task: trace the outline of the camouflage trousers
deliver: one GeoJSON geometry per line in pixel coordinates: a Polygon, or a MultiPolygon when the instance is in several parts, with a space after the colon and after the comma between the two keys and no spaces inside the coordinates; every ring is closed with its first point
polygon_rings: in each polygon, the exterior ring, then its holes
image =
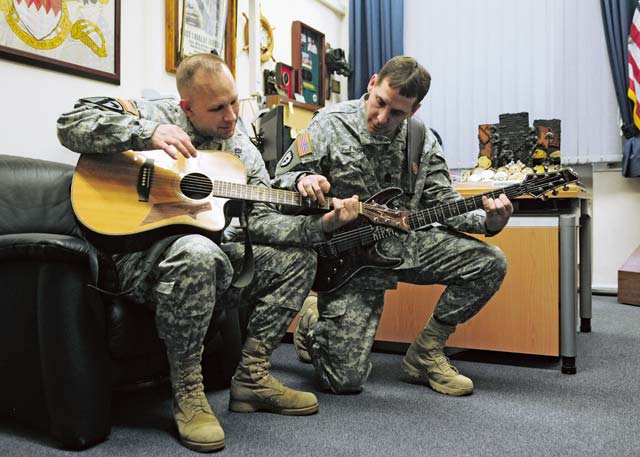
{"type": "MultiPolygon", "coordinates": [[[[379,286],[388,282],[375,280],[381,270],[376,271],[366,268],[350,281],[334,292],[318,294],[319,320],[309,334],[309,346],[312,362],[320,379],[322,387],[336,393],[351,393],[361,391],[371,369],[370,353],[383,309],[385,289],[379,286]],[[370,285],[365,288],[367,275],[373,277],[370,285]]],[[[449,230],[434,229],[419,233],[419,265],[415,268],[383,271],[386,276],[394,276],[397,281],[420,285],[441,284],[447,285],[435,308],[434,315],[440,321],[449,325],[456,325],[466,321],[476,314],[497,291],[505,277],[507,264],[504,254],[496,247],[467,235],[449,230]]]]}
{"type": "Polygon", "coordinates": [[[238,274],[244,258],[244,244],[235,242],[227,243],[220,246],[202,235],[187,235],[179,238],[167,247],[156,261],[156,265],[146,277],[139,281],[147,253],[143,252],[120,255],[115,258],[123,290],[135,286],[129,297],[135,302],[155,310],[155,321],[159,336],[163,339],[168,352],[177,355],[188,355],[201,349],[215,306],[231,307],[243,304],[249,306],[254,310],[249,322],[249,333],[257,338],[270,341],[279,340],[309,292],[316,269],[316,259],[314,251],[298,248],[277,248],[268,246],[254,245],[255,274],[252,282],[241,290],[229,286],[238,274]]]}

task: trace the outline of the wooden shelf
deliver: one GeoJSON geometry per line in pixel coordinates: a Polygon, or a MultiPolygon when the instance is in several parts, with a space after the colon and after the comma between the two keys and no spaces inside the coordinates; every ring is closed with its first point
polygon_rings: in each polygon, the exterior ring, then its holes
{"type": "Polygon", "coordinates": [[[277,94],[279,95],[266,95],[266,106],[269,107],[280,104],[285,105],[292,103],[294,107],[303,109],[308,111],[312,111],[314,112],[323,107],[320,106],[303,102],[300,102],[294,99],[290,99],[284,96],[277,94]]]}

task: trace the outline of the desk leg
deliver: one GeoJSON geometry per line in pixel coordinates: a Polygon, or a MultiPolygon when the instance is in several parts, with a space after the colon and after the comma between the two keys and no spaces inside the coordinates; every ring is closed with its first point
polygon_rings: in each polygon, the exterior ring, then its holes
{"type": "Polygon", "coordinates": [[[580,331],[586,333],[591,332],[592,302],[592,223],[590,209],[588,200],[582,198],[580,206],[580,222],[579,235],[580,251],[579,255],[580,259],[580,271],[579,275],[580,297],[579,303],[580,307],[580,331]]]}
{"type": "Polygon", "coordinates": [[[576,264],[577,260],[576,251],[576,215],[559,215],[560,270],[560,343],[561,371],[565,374],[576,374],[576,289],[576,264]]]}

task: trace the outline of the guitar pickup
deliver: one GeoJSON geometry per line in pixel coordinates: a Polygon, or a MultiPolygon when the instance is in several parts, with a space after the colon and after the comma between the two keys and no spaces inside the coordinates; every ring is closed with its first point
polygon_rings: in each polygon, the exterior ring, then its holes
{"type": "Polygon", "coordinates": [[[154,159],[147,158],[140,168],[138,175],[137,183],[137,187],[138,201],[143,202],[148,202],[150,194],[151,188],[151,184],[155,168],[154,163],[154,159]]]}
{"type": "Polygon", "coordinates": [[[322,242],[314,244],[314,248],[317,252],[319,256],[324,257],[337,257],[338,253],[334,246],[329,242],[322,242]]]}

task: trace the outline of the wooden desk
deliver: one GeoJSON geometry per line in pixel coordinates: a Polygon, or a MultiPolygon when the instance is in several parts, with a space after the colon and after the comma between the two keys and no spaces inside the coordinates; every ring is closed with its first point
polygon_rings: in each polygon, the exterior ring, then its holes
{"type": "MultiPolygon", "coordinates": [[[[522,197],[514,201],[515,212],[509,224],[499,235],[485,240],[502,248],[509,261],[508,272],[502,287],[479,314],[458,328],[447,344],[454,347],[557,356],[562,358],[562,372],[575,374],[577,281],[576,274],[579,268],[581,332],[590,332],[591,306],[591,246],[590,197],[581,187],[573,185],[544,201],[522,197]],[[579,234],[580,250],[576,243],[579,234]]],[[[443,286],[419,286],[401,283],[397,290],[388,291],[385,298],[385,307],[376,337],[377,341],[408,343],[421,331],[443,290],[443,286]]],[[[466,184],[456,188],[465,198],[496,189],[466,184]]]]}

